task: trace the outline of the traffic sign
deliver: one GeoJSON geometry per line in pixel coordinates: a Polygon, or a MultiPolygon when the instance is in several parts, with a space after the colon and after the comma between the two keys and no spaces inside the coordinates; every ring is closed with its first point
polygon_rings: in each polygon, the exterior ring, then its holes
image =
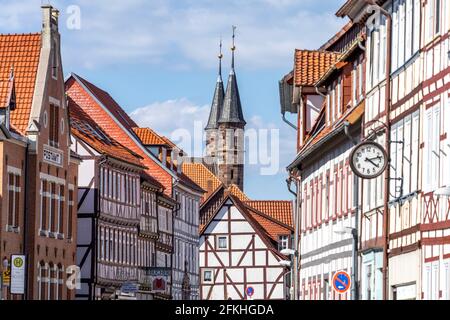
{"type": "Polygon", "coordinates": [[[341,294],[345,294],[350,289],[351,285],[351,279],[350,275],[346,272],[345,271],[341,271],[336,273],[333,277],[333,282],[332,280],[334,290],[338,293],[341,294]]]}
{"type": "Polygon", "coordinates": [[[12,255],[11,259],[12,263],[11,270],[11,294],[24,294],[25,292],[25,261],[26,257],[23,255],[12,255]]]}
{"type": "Polygon", "coordinates": [[[255,292],[253,287],[249,286],[249,288],[248,286],[246,290],[246,294],[248,297],[252,297],[253,296],[255,292]]]}

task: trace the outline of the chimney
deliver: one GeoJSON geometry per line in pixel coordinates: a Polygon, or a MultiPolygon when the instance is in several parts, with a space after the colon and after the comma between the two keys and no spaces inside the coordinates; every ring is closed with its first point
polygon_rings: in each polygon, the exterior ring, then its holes
{"type": "Polygon", "coordinates": [[[184,161],[184,155],[180,152],[177,158],[177,170],[178,174],[181,174],[182,172],[182,168],[184,161]]]}
{"type": "Polygon", "coordinates": [[[41,7],[42,11],[42,28],[43,46],[49,48],[51,47],[51,35],[54,33],[58,33],[58,29],[59,11],[50,5],[44,5],[41,7]]]}

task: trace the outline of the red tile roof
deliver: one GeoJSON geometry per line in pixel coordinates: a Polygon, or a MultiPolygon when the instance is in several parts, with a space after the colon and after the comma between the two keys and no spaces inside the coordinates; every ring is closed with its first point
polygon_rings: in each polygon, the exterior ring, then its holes
{"type": "Polygon", "coordinates": [[[223,185],[219,179],[202,163],[184,163],[182,167],[183,173],[187,176],[204,190],[207,191],[203,197],[203,202],[209,199],[211,195],[215,193],[219,188],[223,187],[223,185]]]}
{"type": "Polygon", "coordinates": [[[91,92],[91,88],[99,94],[100,89],[96,89],[91,86],[86,86],[87,80],[82,81],[80,77],[73,75],[66,81],[66,91],[68,96],[93,119],[98,126],[111,137],[127,148],[131,150],[143,158],[143,163],[148,169],[146,172],[164,186],[166,195],[172,195],[172,183],[173,177],[161,166],[160,162],[149,157],[143,150],[138,139],[134,140],[130,137],[129,133],[136,124],[132,125],[128,131],[127,127],[124,123],[123,116],[122,121],[116,120],[114,114],[125,113],[124,111],[116,112],[109,111],[120,108],[116,102],[110,101],[111,97],[105,93],[103,99],[105,104],[108,100],[113,107],[106,106],[91,92]],[[106,94],[109,98],[105,98],[106,94]],[[119,124],[122,124],[122,128],[119,124]]]}
{"type": "Polygon", "coordinates": [[[68,100],[71,128],[71,133],[75,136],[83,141],[99,153],[118,159],[131,164],[139,166],[143,166],[141,161],[143,158],[120,144],[112,138],[97,125],[93,119],[86,114],[82,108],[80,108],[69,96],[68,100]]]}
{"type": "Polygon", "coordinates": [[[293,205],[291,201],[244,201],[244,204],[253,208],[258,211],[263,213],[277,221],[278,221],[290,227],[293,227],[293,205]]]}
{"type": "Polygon", "coordinates": [[[149,128],[133,128],[133,130],[138,137],[144,145],[147,145],[164,146],[169,144],[159,135],[151,129],[149,128]]]}
{"type": "Polygon", "coordinates": [[[248,201],[250,200],[246,194],[236,185],[233,184],[228,187],[228,191],[234,196],[236,197],[241,201],[248,201]]]}
{"type": "Polygon", "coordinates": [[[294,82],[296,86],[314,86],[315,84],[323,75],[336,61],[339,57],[338,53],[323,51],[300,50],[296,50],[295,55],[294,82]]]}
{"type": "Polygon", "coordinates": [[[85,79],[81,78],[82,77],[77,76],[80,81],[86,86],[100,103],[104,105],[113,115],[126,129],[131,131],[134,128],[139,127],[128,115],[121,107],[109,94],[109,93],[99,88],[85,79]]]}
{"type": "MultiPolygon", "coordinates": [[[[20,133],[25,133],[28,125],[33,99],[38,68],[41,49],[41,34],[0,34],[0,79],[8,79],[12,66],[14,69],[14,74],[16,94],[16,109],[11,112],[11,122],[20,133]]],[[[0,101],[6,101],[5,91],[3,88],[0,92],[0,101]]]]}
{"type": "Polygon", "coordinates": [[[293,230],[283,225],[256,211],[250,207],[247,207],[251,216],[256,222],[264,231],[266,235],[275,241],[279,241],[279,237],[285,235],[290,235],[293,230]]]}

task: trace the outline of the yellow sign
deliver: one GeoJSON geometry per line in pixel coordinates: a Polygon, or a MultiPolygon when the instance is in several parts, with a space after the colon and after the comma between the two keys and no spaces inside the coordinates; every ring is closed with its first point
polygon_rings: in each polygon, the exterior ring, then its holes
{"type": "Polygon", "coordinates": [[[9,285],[11,280],[11,273],[10,269],[6,269],[8,270],[3,271],[3,285],[9,285]]]}
{"type": "Polygon", "coordinates": [[[14,259],[13,263],[15,267],[20,268],[22,267],[24,262],[22,258],[20,257],[18,257],[14,259]]]}

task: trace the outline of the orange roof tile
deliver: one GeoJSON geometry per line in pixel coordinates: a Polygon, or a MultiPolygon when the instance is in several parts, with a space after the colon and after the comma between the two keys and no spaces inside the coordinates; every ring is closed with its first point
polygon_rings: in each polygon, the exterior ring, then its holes
{"type": "MultiPolygon", "coordinates": [[[[28,125],[34,93],[37,73],[41,49],[41,33],[34,34],[0,34],[0,79],[8,79],[12,66],[14,69],[14,77],[16,93],[16,109],[11,112],[11,122],[17,129],[20,133],[25,133],[28,125]]],[[[0,93],[0,102],[6,101],[5,90],[1,88],[0,93]]]]}
{"type": "Polygon", "coordinates": [[[234,196],[236,197],[241,201],[248,201],[250,200],[246,194],[236,185],[233,184],[228,187],[228,191],[234,196]]]}
{"type": "Polygon", "coordinates": [[[71,133],[75,136],[83,141],[98,152],[135,165],[143,166],[141,160],[143,158],[120,144],[106,133],[97,125],[93,119],[88,116],[80,106],[78,106],[69,96],[68,100],[71,128],[71,133]]]}
{"type": "Polygon", "coordinates": [[[258,211],[263,213],[277,221],[278,221],[288,226],[293,227],[293,205],[291,201],[244,201],[245,204],[258,211]]]}
{"type": "Polygon", "coordinates": [[[204,164],[200,163],[184,163],[182,167],[182,172],[186,175],[206,192],[203,198],[203,202],[210,198],[210,196],[216,192],[219,188],[223,186],[221,182],[204,164]]]}
{"type": "Polygon", "coordinates": [[[296,50],[295,55],[294,84],[298,86],[314,86],[315,84],[323,75],[336,61],[339,57],[338,53],[323,51],[300,50],[296,50]]]}
{"type": "Polygon", "coordinates": [[[291,234],[292,230],[261,214],[250,207],[247,207],[251,216],[257,223],[265,232],[269,237],[275,241],[278,241],[280,236],[287,235],[291,234]]]}
{"type": "Polygon", "coordinates": [[[138,127],[132,129],[144,145],[153,145],[162,146],[167,145],[166,141],[159,135],[156,132],[149,128],[136,128],[138,127]]]}

